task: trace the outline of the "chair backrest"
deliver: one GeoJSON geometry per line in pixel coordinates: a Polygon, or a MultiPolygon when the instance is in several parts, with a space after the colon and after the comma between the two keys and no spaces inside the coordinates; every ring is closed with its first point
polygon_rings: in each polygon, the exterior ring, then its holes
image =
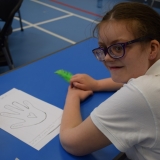
{"type": "Polygon", "coordinates": [[[0,37],[4,37],[6,32],[7,32],[8,28],[11,26],[12,22],[13,19],[15,14],[19,9],[21,5],[23,0],[0,0],[0,19],[5,22],[5,23],[2,29],[1,28],[0,37]]]}

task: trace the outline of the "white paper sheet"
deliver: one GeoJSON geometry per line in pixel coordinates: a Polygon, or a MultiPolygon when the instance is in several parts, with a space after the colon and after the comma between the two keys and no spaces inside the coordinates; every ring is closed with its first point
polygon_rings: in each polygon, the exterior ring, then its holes
{"type": "Polygon", "coordinates": [[[0,97],[0,127],[4,130],[21,140],[36,149],[39,150],[59,133],[59,128],[61,121],[62,114],[63,110],[55,106],[45,102],[30,95],[22,91],[16,89],[12,89],[6,93],[1,96],[0,97]]]}

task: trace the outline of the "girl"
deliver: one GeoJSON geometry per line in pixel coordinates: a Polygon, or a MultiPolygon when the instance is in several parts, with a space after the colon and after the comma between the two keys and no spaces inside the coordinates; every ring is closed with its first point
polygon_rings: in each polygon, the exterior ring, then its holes
{"type": "Polygon", "coordinates": [[[160,153],[160,71],[160,17],[153,9],[146,5],[140,3],[128,2],[115,5],[112,10],[106,13],[106,14],[96,28],[98,32],[99,47],[93,50],[93,52],[98,60],[102,61],[111,74],[111,79],[96,80],[87,75],[79,74],[72,77],[65,103],[60,132],[60,141],[65,150],[72,154],[80,156],[93,152],[113,143],[121,152],[125,152],[128,158],[134,160],[155,160],[159,159],[160,153]],[[80,102],[92,95],[94,91],[114,90],[118,90],[115,94],[95,108],[86,120],[82,121],[80,110],[80,102]]]}

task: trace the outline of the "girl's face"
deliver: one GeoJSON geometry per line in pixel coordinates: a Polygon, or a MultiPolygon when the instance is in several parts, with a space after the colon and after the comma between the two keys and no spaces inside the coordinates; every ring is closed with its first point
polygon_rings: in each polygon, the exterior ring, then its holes
{"type": "MultiPolygon", "coordinates": [[[[113,81],[121,83],[127,83],[129,79],[138,77],[144,75],[150,66],[150,62],[148,58],[151,51],[149,43],[145,45],[145,49],[142,49],[140,42],[136,42],[125,47],[125,56],[119,59],[115,59],[111,58],[108,54],[106,54],[104,62],[104,64],[109,70],[111,74],[113,81]]],[[[123,22],[117,22],[113,20],[109,21],[102,24],[101,25],[99,31],[99,46],[103,48],[108,47],[113,44],[119,43],[123,43],[135,39],[134,35],[128,30],[125,23],[123,22]]]]}

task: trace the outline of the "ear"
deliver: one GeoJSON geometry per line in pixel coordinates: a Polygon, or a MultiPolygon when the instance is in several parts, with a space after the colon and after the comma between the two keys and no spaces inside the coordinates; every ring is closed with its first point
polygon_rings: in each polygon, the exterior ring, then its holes
{"type": "Polygon", "coordinates": [[[150,43],[150,48],[151,50],[148,58],[149,60],[153,60],[156,59],[156,58],[160,51],[160,43],[156,40],[152,40],[150,43]]]}

